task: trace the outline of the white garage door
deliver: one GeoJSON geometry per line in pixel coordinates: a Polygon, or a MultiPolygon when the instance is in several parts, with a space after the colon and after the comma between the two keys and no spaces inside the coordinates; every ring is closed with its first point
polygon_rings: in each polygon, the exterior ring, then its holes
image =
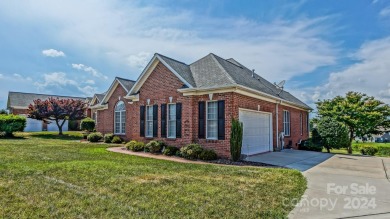
{"type": "Polygon", "coordinates": [[[239,119],[243,124],[243,133],[242,154],[247,155],[266,152],[273,150],[272,129],[272,114],[263,112],[252,111],[241,109],[239,111],[239,119]]]}
{"type": "Polygon", "coordinates": [[[25,118],[27,119],[26,122],[26,126],[24,130],[26,132],[37,132],[42,131],[42,121],[34,119],[29,118],[25,118]]]}
{"type": "MultiPolygon", "coordinates": [[[[58,127],[55,121],[50,121],[52,122],[48,124],[47,127],[47,131],[58,131],[58,127]]],[[[62,128],[62,131],[68,131],[68,120],[66,121],[65,122],[62,128]]],[[[64,121],[62,120],[60,120],[59,123],[60,124],[64,121]]]]}

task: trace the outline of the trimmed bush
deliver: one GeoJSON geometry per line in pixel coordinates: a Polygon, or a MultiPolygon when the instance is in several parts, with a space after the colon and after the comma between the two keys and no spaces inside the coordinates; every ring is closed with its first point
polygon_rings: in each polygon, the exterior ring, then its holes
{"type": "Polygon", "coordinates": [[[199,159],[204,160],[215,160],[217,159],[217,155],[215,151],[214,150],[204,149],[203,150],[200,154],[199,157],[199,159]]]}
{"type": "Polygon", "coordinates": [[[114,136],[112,139],[111,143],[118,144],[120,144],[124,141],[118,136],[114,136]]]}
{"type": "Polygon", "coordinates": [[[172,146],[168,146],[166,147],[165,148],[163,152],[163,154],[167,156],[171,156],[176,155],[176,152],[180,150],[176,147],[172,146]]]}
{"type": "Polygon", "coordinates": [[[95,121],[92,119],[88,117],[82,120],[80,126],[82,131],[83,130],[90,132],[94,131],[95,127],[95,121]]]}
{"type": "Polygon", "coordinates": [[[322,152],[323,147],[320,145],[316,144],[312,142],[312,139],[309,139],[299,146],[299,150],[314,151],[318,152],[322,152]]]}
{"type": "Polygon", "coordinates": [[[131,141],[126,144],[126,148],[129,150],[137,152],[138,151],[143,151],[145,146],[146,145],[142,142],[138,142],[134,140],[131,141]]]}
{"type": "Polygon", "coordinates": [[[182,157],[181,151],[179,150],[177,150],[175,154],[175,156],[180,157],[182,157]]]}
{"type": "Polygon", "coordinates": [[[234,119],[232,121],[231,131],[230,142],[230,147],[231,159],[234,161],[238,161],[241,157],[242,142],[243,136],[243,123],[238,120],[234,119]]]}
{"type": "Polygon", "coordinates": [[[69,119],[68,124],[69,131],[78,131],[80,130],[79,126],[80,128],[78,121],[76,120],[70,120],[69,119]]]}
{"type": "Polygon", "coordinates": [[[369,145],[362,145],[360,149],[362,154],[364,155],[368,155],[373,156],[377,153],[378,153],[378,147],[369,145]]]}
{"type": "Polygon", "coordinates": [[[185,146],[180,149],[181,155],[183,157],[187,159],[199,159],[199,156],[204,149],[198,144],[190,144],[186,146],[185,146]]]}
{"type": "Polygon", "coordinates": [[[165,150],[163,149],[169,146],[163,141],[156,141],[159,143],[161,150],[160,148],[160,152],[163,150],[165,150]]]}
{"type": "Polygon", "coordinates": [[[110,133],[108,133],[104,135],[104,143],[111,143],[114,137],[114,134],[110,133]]]}
{"type": "Polygon", "coordinates": [[[9,114],[11,115],[1,114],[0,115],[0,132],[4,132],[5,134],[5,136],[12,136],[13,134],[13,132],[18,132],[18,131],[22,132],[24,129],[26,125],[26,119],[25,117],[9,114]]]}
{"type": "Polygon", "coordinates": [[[151,141],[145,145],[145,151],[152,153],[159,153],[161,151],[161,147],[159,143],[156,141],[151,141]]]}
{"type": "Polygon", "coordinates": [[[87,140],[91,142],[96,142],[100,141],[103,137],[103,135],[99,132],[94,132],[96,133],[92,133],[88,135],[87,140]]]}

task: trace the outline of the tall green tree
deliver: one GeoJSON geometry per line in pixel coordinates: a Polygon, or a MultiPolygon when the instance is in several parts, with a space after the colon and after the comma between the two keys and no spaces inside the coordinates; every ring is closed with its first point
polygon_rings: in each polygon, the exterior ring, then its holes
{"type": "Polygon", "coordinates": [[[379,100],[377,100],[373,97],[359,92],[348,92],[345,97],[341,96],[334,97],[336,98],[316,102],[319,117],[328,117],[332,118],[336,121],[339,122],[347,127],[349,134],[348,153],[352,153],[352,142],[355,137],[362,137],[366,135],[370,136],[373,134],[380,134],[390,127],[390,106],[379,100]]]}
{"type": "Polygon", "coordinates": [[[349,137],[348,128],[343,124],[330,117],[322,117],[317,120],[317,128],[322,140],[321,141],[322,145],[326,148],[328,153],[330,153],[330,149],[336,149],[348,147],[349,143],[349,137]]]}

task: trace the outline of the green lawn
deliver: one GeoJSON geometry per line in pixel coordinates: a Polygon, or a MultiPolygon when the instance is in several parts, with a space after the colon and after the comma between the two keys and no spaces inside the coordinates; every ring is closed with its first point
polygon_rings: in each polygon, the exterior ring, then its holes
{"type": "Polygon", "coordinates": [[[306,181],[300,172],[287,169],[244,167],[186,164],[138,157],[108,152],[103,144],[87,144],[79,142],[81,135],[77,133],[68,133],[62,139],[50,133],[24,134],[15,139],[0,139],[0,218],[175,218],[285,218],[292,209],[292,205],[283,205],[301,196],[306,188],[306,181]]]}

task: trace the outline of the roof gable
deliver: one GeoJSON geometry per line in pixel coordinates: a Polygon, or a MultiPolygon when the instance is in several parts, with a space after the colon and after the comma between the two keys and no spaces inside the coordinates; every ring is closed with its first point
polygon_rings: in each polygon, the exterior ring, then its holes
{"type": "Polygon", "coordinates": [[[100,104],[102,105],[106,103],[113,93],[115,89],[116,89],[118,85],[122,85],[120,86],[127,92],[134,86],[135,82],[135,81],[127,79],[116,77],[112,83],[109,89],[104,93],[104,97],[101,99],[100,104]]]}
{"type": "Polygon", "coordinates": [[[166,67],[177,77],[183,82],[186,86],[191,88],[194,87],[194,83],[191,72],[189,69],[189,66],[183,63],[169,58],[156,53],[145,68],[127,95],[131,95],[137,93],[147,79],[153,71],[159,62],[160,62],[166,67]]]}

